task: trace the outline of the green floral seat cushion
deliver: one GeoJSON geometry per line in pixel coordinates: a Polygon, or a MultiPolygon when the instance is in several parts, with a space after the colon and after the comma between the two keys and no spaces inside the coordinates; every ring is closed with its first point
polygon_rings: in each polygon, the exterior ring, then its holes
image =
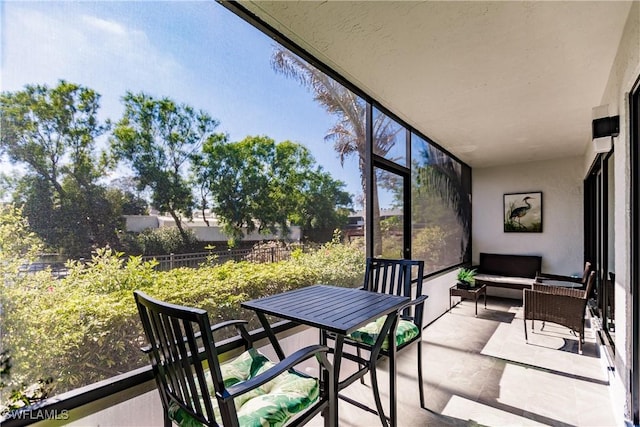
{"type": "MultiPolygon", "coordinates": [[[[350,334],[350,338],[356,341],[364,343],[373,346],[378,338],[387,316],[383,316],[357,330],[350,334]]],[[[398,323],[396,333],[396,347],[399,347],[419,335],[419,329],[413,322],[401,319],[398,323]]],[[[382,349],[387,350],[389,345],[387,335],[383,342],[382,349]]]]}
{"type": "MultiPolygon", "coordinates": [[[[318,399],[319,391],[317,379],[307,377],[295,372],[288,371],[280,375],[273,380],[235,399],[235,403],[240,426],[265,427],[279,427],[283,425],[297,413],[305,409],[318,399]]],[[[233,360],[225,363],[220,366],[226,387],[248,380],[276,365],[255,349],[249,349],[233,360]]],[[[169,415],[180,427],[194,427],[203,425],[174,403],[169,409],[169,415]]],[[[210,373],[206,371],[206,378],[211,396],[215,393],[210,373]]],[[[214,412],[217,422],[222,423],[216,399],[213,399],[214,412]]]]}

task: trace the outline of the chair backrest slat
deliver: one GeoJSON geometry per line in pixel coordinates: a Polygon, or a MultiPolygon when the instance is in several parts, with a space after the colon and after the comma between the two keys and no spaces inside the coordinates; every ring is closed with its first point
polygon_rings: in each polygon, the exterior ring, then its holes
{"type": "MultiPolygon", "coordinates": [[[[188,401],[192,403],[198,413],[203,413],[199,397],[201,393],[196,386],[194,379],[194,375],[199,375],[202,371],[202,366],[199,358],[195,356],[190,364],[189,361],[189,355],[198,355],[198,350],[194,331],[191,323],[185,322],[183,325],[186,339],[177,342],[181,354],[180,365],[180,374],[186,381],[185,391],[187,391],[188,401]],[[184,341],[190,346],[188,350],[184,341]]],[[[177,323],[174,326],[174,333],[177,334],[180,329],[177,323]]]]}
{"type": "Polygon", "coordinates": [[[159,316],[163,332],[169,345],[165,346],[167,357],[166,361],[167,375],[173,385],[175,384],[172,390],[171,390],[178,400],[187,400],[188,392],[184,376],[185,374],[180,362],[189,357],[181,352],[179,347],[182,343],[181,334],[175,331],[172,322],[173,319],[161,314],[159,316]]]}
{"type": "MultiPolygon", "coordinates": [[[[366,264],[364,288],[369,291],[412,297],[414,296],[412,290],[414,283],[416,287],[415,295],[422,295],[422,290],[424,266],[424,261],[401,259],[368,258],[366,264]]],[[[422,315],[422,305],[416,307],[416,311],[413,315],[421,321],[422,315]]],[[[408,308],[403,315],[411,315],[408,308]]]]}
{"type": "Polygon", "coordinates": [[[185,351],[181,351],[184,344],[181,338],[181,334],[175,329],[179,329],[179,325],[171,325],[178,320],[161,315],[161,321],[168,345],[166,347],[168,356],[169,356],[167,365],[169,379],[175,384],[173,392],[179,400],[188,400],[188,391],[185,379],[186,374],[181,363],[188,363],[188,357],[185,351]]]}
{"type": "Polygon", "coordinates": [[[175,372],[173,362],[175,358],[171,351],[170,347],[166,345],[160,345],[161,342],[168,343],[172,343],[174,339],[166,327],[167,319],[161,313],[151,312],[149,314],[151,321],[152,329],[155,340],[151,344],[154,349],[159,361],[157,368],[168,383],[165,393],[172,391],[173,394],[181,394],[181,385],[175,372]]]}

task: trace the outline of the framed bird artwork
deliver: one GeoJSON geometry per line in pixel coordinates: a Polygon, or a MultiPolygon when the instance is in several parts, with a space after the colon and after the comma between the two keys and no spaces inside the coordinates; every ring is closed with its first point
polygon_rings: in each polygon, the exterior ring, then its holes
{"type": "Polygon", "coordinates": [[[504,232],[542,232],[542,192],[530,192],[528,193],[514,193],[504,194],[504,202],[503,206],[504,212],[504,232]]]}

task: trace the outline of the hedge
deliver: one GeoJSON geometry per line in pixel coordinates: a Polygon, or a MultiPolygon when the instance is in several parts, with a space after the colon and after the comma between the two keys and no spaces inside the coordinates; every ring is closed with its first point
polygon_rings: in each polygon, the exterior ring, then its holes
{"type": "Polygon", "coordinates": [[[230,262],[217,266],[203,266],[197,269],[183,268],[162,272],[154,270],[154,262],[142,262],[139,257],[124,258],[122,254],[106,249],[99,250],[87,264],[71,263],[68,277],[55,281],[47,271],[5,280],[2,334],[5,347],[12,349],[12,383],[32,383],[41,378],[53,377],[56,394],[123,373],[148,363],[140,348],[145,342],[132,294],[133,290],[139,289],[156,298],[174,303],[207,309],[213,323],[232,318],[245,318],[258,325],[253,315],[239,307],[242,301],[318,283],[352,287],[361,284],[364,268],[364,256],[361,248],[335,243],[329,243],[310,253],[294,252],[291,260],[268,264],[255,264],[247,262],[230,262]]]}

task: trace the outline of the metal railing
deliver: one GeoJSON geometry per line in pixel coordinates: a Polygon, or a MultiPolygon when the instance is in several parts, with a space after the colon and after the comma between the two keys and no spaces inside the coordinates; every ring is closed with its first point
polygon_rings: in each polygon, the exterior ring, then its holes
{"type": "Polygon", "coordinates": [[[154,255],[142,257],[143,261],[149,261],[155,259],[158,263],[157,270],[162,271],[167,271],[172,269],[181,267],[198,268],[203,265],[217,265],[231,260],[236,261],[247,261],[257,263],[271,263],[286,260],[290,258],[292,251],[299,249],[306,251],[307,246],[301,245],[293,245],[259,248],[234,249],[182,254],[154,255]]]}

